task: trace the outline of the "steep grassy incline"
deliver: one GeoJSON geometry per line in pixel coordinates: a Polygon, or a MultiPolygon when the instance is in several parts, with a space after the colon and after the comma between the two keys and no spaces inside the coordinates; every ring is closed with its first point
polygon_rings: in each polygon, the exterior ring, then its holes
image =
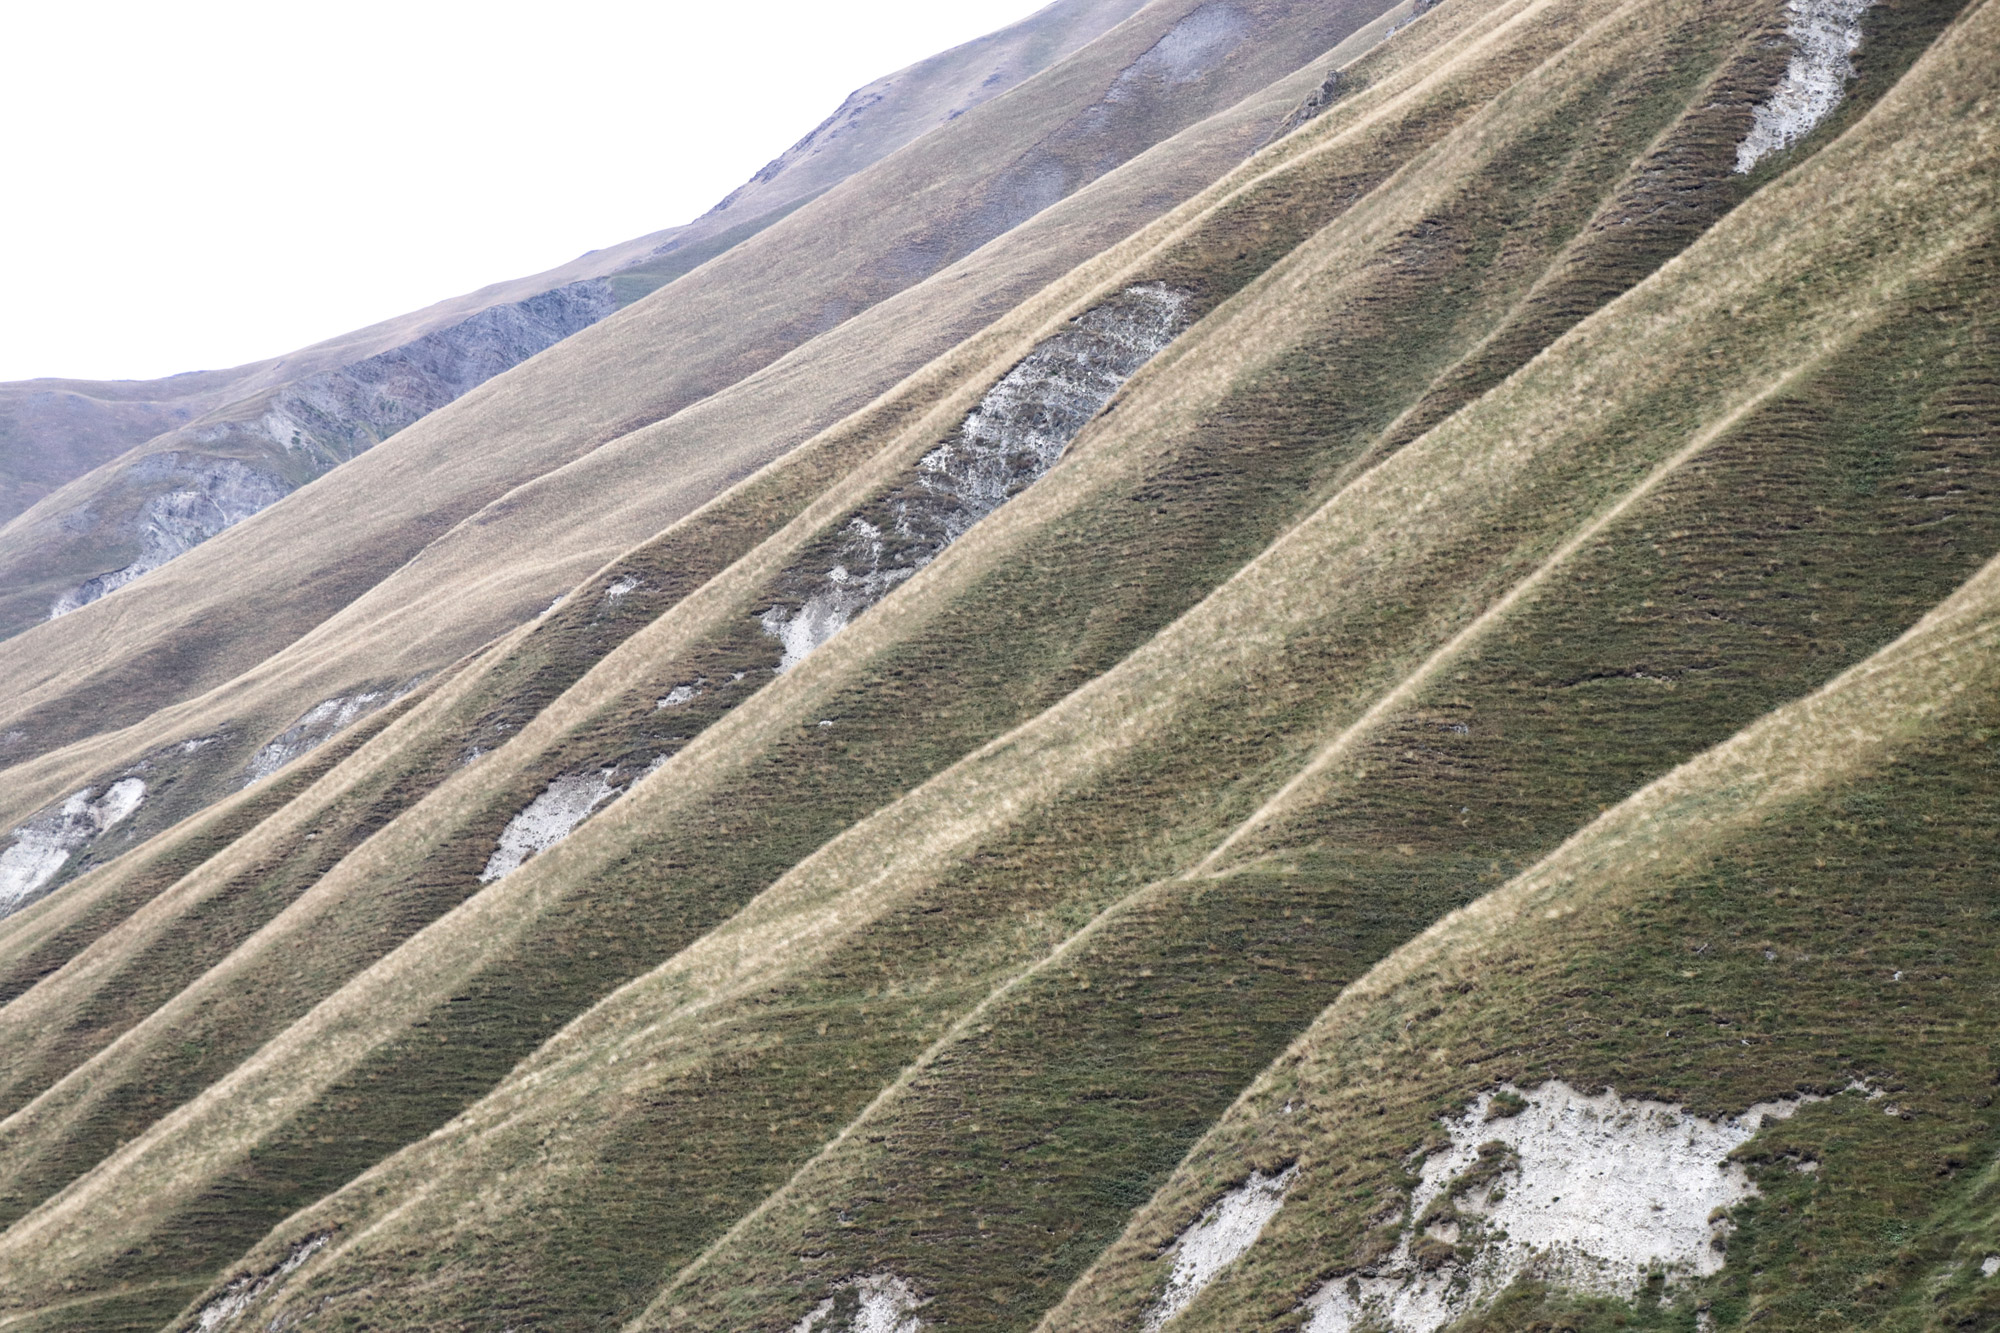
{"type": "MultiPolygon", "coordinates": [[[[1990,567],[1907,637],[1810,699],[1782,710],[1609,812],[1528,873],[1412,942],[1347,991],[1205,1139],[1127,1234],[1043,1326],[1052,1333],[1137,1328],[1169,1281],[1175,1237],[1253,1172],[1297,1172],[1263,1234],[1171,1323],[1174,1329],[1345,1328],[1357,1293],[1393,1330],[1427,1327],[1393,1298],[1460,1276],[1484,1299],[1438,1303],[1469,1330],[1659,1328],[1715,1327],[1935,1330],[1991,1327],[2000,1307],[1990,1256],[2000,1251],[1990,999],[1999,983],[1991,873],[2000,818],[2000,568],[1990,567]],[[1441,1190],[1428,1160],[1454,1140],[1521,1144],[1489,1157],[1508,1196],[1545,1190],[1552,1163],[1536,1138],[1566,1131],[1539,1111],[1561,1087],[1622,1098],[1625,1130],[1665,1141],[1775,1102],[1780,1116],[1742,1126],[1727,1157],[1680,1168],[1721,1180],[1732,1164],[1747,1188],[1724,1216],[1696,1219],[1701,1241],[1718,1221],[1724,1240],[1706,1277],[1657,1265],[1664,1278],[1594,1300],[1548,1280],[1561,1262],[1480,1271],[1500,1247],[1478,1227],[1507,1202],[1466,1178],[1441,1190]],[[1416,1215],[1408,1202],[1419,1189],[1457,1210],[1457,1239],[1433,1247],[1428,1269],[1407,1259],[1451,1212],[1416,1215]],[[1673,1106],[1682,1126],[1667,1128],[1642,1110],[1646,1098],[1673,1106]]],[[[1613,1229],[1584,1241],[1605,1256],[1647,1231],[1651,1182],[1632,1175],[1613,1229]]],[[[1543,1209],[1580,1239],[1593,1199],[1543,1209]]]]}
{"type": "MultiPolygon", "coordinates": [[[[1202,568],[1181,541],[1229,490],[1286,474],[1258,463],[1286,458],[1247,391],[1304,347],[1333,347],[1358,308],[1390,316],[1431,289],[1370,256],[1399,253],[1411,219],[1486,195],[1512,149],[1559,124],[1599,131],[1564,70],[1605,71],[1715,15],[1662,5],[1688,26],[1545,3],[1500,11],[1504,36],[1551,43],[1518,77],[1527,89],[1437,143],[1461,174],[1407,172],[1219,308],[1139,378],[1061,467],[777,683],[721,717],[605,814],[423,932],[224,1079],[0,1238],[26,1306],[81,1299],[52,1317],[74,1328],[143,1320],[257,1219],[312,1200],[399,1139],[416,1139],[597,995],[681,948],[777,877],[747,909],[566,1031],[463,1119],[274,1233],[244,1271],[276,1271],[298,1243],[332,1230],[340,1241],[295,1270],[283,1299],[426,1327],[467,1327],[473,1311],[512,1311],[524,1326],[581,1327],[633,1314],[983,1001],[1144,885],[1190,871],[1338,736],[1377,725],[1428,661],[1510,625],[1596,549],[1629,546],[1627,523],[1684,521],[1702,499],[1700,469],[1792,391],[1832,382],[1839,358],[1910,341],[1928,284],[1944,284],[1956,309],[1991,301],[1978,244],[1990,238],[1995,200],[1981,116],[1923,123],[1921,87],[1726,221],[1690,253],[1574,332],[1494,393],[1343,485],[1406,404],[1454,364],[1446,355],[1375,404],[1376,426],[1300,447],[1291,502],[1246,507],[1203,556],[1225,576],[1318,493],[1337,492],[1321,510],[1134,654],[1147,617],[1091,621],[1121,585],[1173,614],[1196,598],[1146,572],[1202,568]],[[1085,651],[1118,668],[1079,690],[1065,677],[1085,651]],[[1013,719],[1035,720],[954,764],[1013,719]]],[[[1717,653],[1767,651],[1803,690],[1900,630],[1918,612],[1895,583],[1835,607],[1854,626],[1846,649],[1814,653],[1808,631],[1717,621],[1717,653]]],[[[1614,797],[1753,717],[1789,686],[1748,673],[1692,702],[1653,746],[1607,756],[1601,789],[1614,797]]],[[[1349,974],[1453,900],[1388,877],[1355,893],[1373,929],[1316,963],[1305,933],[1300,962],[1349,974]]],[[[1121,1186],[1126,1207],[1255,1065],[1254,1053],[1163,1114],[1121,1186]]],[[[1970,461],[1956,576],[1922,546],[1902,558],[1908,588],[1927,603],[1994,548],[1989,481],[1970,461]]],[[[1116,1225],[1117,1213],[1086,1199],[1089,1226],[1042,1268],[1044,1304],[1116,1225]]],[[[838,1270],[809,1274],[752,1317],[770,1327],[809,1310],[838,1270]]],[[[1297,995],[1272,994],[1251,1043],[1266,1053],[1308,1018],[1297,995]]],[[[1640,148],[1711,96],[1698,63],[1640,148]]],[[[1835,536],[1895,517],[1888,497],[1826,520],[1835,536]]],[[[1930,385],[1894,379],[1883,411],[1923,413],[1930,385]]],[[[1752,449],[1776,480],[1797,458],[1752,449]]],[[[997,1304],[972,1280],[960,1312],[997,1304]]],[[[1474,47],[1497,61],[1511,49],[1490,32],[1474,47]]],[[[1612,192],[1631,150],[1601,169],[1612,192]]]]}
{"type": "MultiPolygon", "coordinates": [[[[490,655],[477,681],[455,684],[423,717],[397,729],[315,793],[196,876],[65,974],[9,1009],[4,1106],[17,1107],[202,972],[353,847],[479,752],[502,745],[596,658],[689,590],[863,456],[876,434],[916,416],[949,387],[952,401],[890,446],[878,471],[907,467],[999,371],[980,366],[999,349],[1003,367],[1032,345],[1033,329],[1101,279],[1088,270],[997,326],[886,402],[606,571],[517,644],[490,655]]],[[[163,1045],[179,1068],[171,1073],[154,1057],[135,1067],[135,1090],[103,1144],[122,1139],[178,1099],[174,1090],[198,1088],[358,968],[470,892],[503,826],[555,779],[649,760],[682,744],[726,699],[713,696],[660,722],[657,700],[697,677],[688,661],[653,661],[677,635],[708,634],[733,661],[702,660],[717,680],[740,669],[765,681],[776,651],[760,632],[730,646],[735,630],[769,604],[770,588],[753,573],[701,612],[692,629],[667,625],[605,672],[554,718],[459,781],[453,804],[431,807],[404,828],[424,830],[372,848],[362,870],[323,884],[308,915],[294,916],[288,928],[314,939],[318,965],[304,968],[288,947],[280,951],[287,1001],[272,1005],[273,984],[253,970],[239,973],[248,998],[192,1032],[183,1019],[163,1045]],[[379,923],[384,874],[393,876],[396,925],[379,923]]],[[[14,990],[43,975],[163,885],[156,863],[187,872],[185,856],[179,851],[129,860],[13,923],[0,936],[0,962],[14,990]]],[[[1418,30],[1373,65],[1379,91],[1356,97],[1352,114],[1367,120],[1370,104],[1389,106],[1399,124],[1425,117],[1428,104],[1402,107],[1402,92],[1428,74],[1425,41],[1463,44],[1451,31],[1418,30]]],[[[766,568],[791,560],[830,523],[837,528],[874,480],[848,497],[833,496],[809,522],[758,557],[766,568]]],[[[1381,147],[1351,133],[1339,156],[1382,179],[1410,144],[1381,147]]],[[[1172,244],[1170,254],[1218,248],[1210,231],[1241,226],[1231,210],[1172,244]]],[[[1203,588],[1195,582],[1162,607],[1139,604],[1133,639],[1203,588]]],[[[1249,495],[1270,533],[1295,492],[1249,495]]],[[[1243,278],[1240,266],[1207,285],[1210,302],[1243,278]]],[[[98,1069],[87,1082],[101,1102],[117,1084],[98,1069]]],[[[1185,582],[1188,572],[1168,564],[1153,577],[1185,582]]],[[[40,1196],[10,1192],[13,1211],[40,1196]]],[[[98,1142],[77,1124],[64,1137],[98,1142]]],[[[1433,136],[1452,122],[1431,116],[1433,136]]]]}
{"type": "MultiPolygon", "coordinates": [[[[1827,671],[1826,634],[1875,627],[1831,660],[1878,643],[1993,546],[1992,256],[1947,268],[1890,326],[1856,332],[1851,360],[1818,363],[1793,386],[1806,405],[1857,384],[1909,382],[1911,368],[1951,371],[1908,397],[1889,386],[1865,410],[1797,433],[1799,402],[1784,401],[1738,423],[1675,476],[1662,478],[1447,658],[1455,706],[1440,714],[1398,691],[1361,731],[1393,762],[1413,741],[1518,707],[1504,740],[1470,762],[1537,824],[1499,838],[1442,805],[1437,768],[1375,763],[1376,804],[1354,823],[1347,857],[1164,884],[1134,896],[964,1019],[776,1200],[672,1283],[645,1327],[783,1328],[883,1270],[928,1298],[924,1316],[956,1326],[1026,1327],[1262,1057],[1372,955],[1501,871],[1497,860],[1543,852],[1609,800],[1827,671]],[[1758,545],[1747,583],[1804,563],[1827,580],[1818,595],[1799,588],[1797,619],[1712,613],[1764,588],[1715,586],[1740,552],[1700,565],[1705,582],[1661,603],[1686,615],[1676,639],[1728,666],[1722,680],[1665,694],[1639,671],[1577,703],[1520,648],[1553,653],[1603,608],[1661,592],[1648,562],[1628,558],[1648,530],[1698,521],[1758,545]],[[1969,441],[1988,457],[1986,478],[1949,503],[1987,535],[1937,569],[1938,451],[1951,448],[1954,479],[1969,441]],[[1913,409],[1930,424],[1903,447],[1912,482],[1852,485],[1882,466],[1881,441],[1913,409]],[[1874,356],[1963,303],[1981,312],[1905,362],[1874,356]],[[1796,486],[1818,521],[1797,526],[1775,500],[1796,486]],[[1881,576],[1864,611],[1851,591],[1881,576]],[[1842,443],[1829,478],[1819,450],[1842,443]],[[1517,716],[1522,695],[1541,705],[1532,720],[1517,716]],[[1877,564],[1902,535],[1905,555],[1877,564]]],[[[573,1035],[580,1049],[560,1063],[551,1051],[455,1134],[410,1155],[407,1215],[353,1242],[289,1309],[370,1290],[456,1208],[472,1207],[453,1249],[422,1248],[422,1263],[475,1268],[511,1261],[580,1302],[604,1272],[582,1256],[593,1228],[573,1216],[602,1209],[630,1229],[739,1173],[772,1128],[807,1119],[855,1042],[831,1035],[939,1001],[962,958],[937,916],[967,909],[935,888],[846,948],[767,975],[742,979],[739,1004],[703,1013],[684,976],[622,996],[573,1035]],[[742,1144],[714,1165],[668,1146],[742,1144]],[[519,1212],[540,1231],[511,1240],[505,1217],[519,1212]],[[473,1154],[508,1176],[459,1174],[473,1154]],[[604,1105],[640,1103],[606,1128],[604,1105]],[[566,1261],[589,1275],[573,1287],[559,1276],[566,1261]],[[931,945],[930,968],[899,961],[931,945]]],[[[981,848],[976,876],[988,893],[1021,893],[1019,877],[1046,873],[1030,853],[981,848]]],[[[346,1219],[332,1209],[302,1218],[249,1271],[262,1271],[297,1240],[346,1219]]],[[[1598,646],[1645,655],[1653,625],[1633,616],[1598,646]]],[[[1877,158],[1846,164],[1860,181],[1882,165],[1877,158]]],[[[826,925],[793,924],[795,939],[833,929],[826,925]]]]}
{"type": "MultiPolygon", "coordinates": [[[[1100,279],[1087,272],[1013,314],[878,405],[613,565],[539,623],[498,648],[321,784],[246,836],[249,812],[272,809],[261,789],[92,878],[9,922],[0,936],[0,980],[17,995],[171,884],[174,891],[4,1013],[9,1034],[0,1104],[12,1111],[216,963],[363,841],[475,758],[507,742],[595,661],[800,510],[817,493],[892,439],[877,470],[904,468],[974,404],[987,384],[1034,344],[1037,329],[1100,279]],[[240,840],[209,863],[221,827],[240,840]]],[[[663,648],[763,608],[755,575],[719,596],[754,599],[735,611],[711,599],[688,628],[665,623],[516,743],[507,744],[389,839],[315,890],[314,901],[258,946],[275,976],[238,958],[196,1022],[184,1001],[155,1044],[125,1050],[131,1085],[97,1068],[81,1083],[113,1122],[101,1129],[74,1104],[44,1127],[81,1115],[64,1135],[63,1166],[17,1164],[0,1212],[10,1217],[77,1171],[77,1143],[110,1146],[212,1079],[353,973],[478,887],[477,877],[503,827],[558,776],[671,752],[713,712],[713,700],[661,719],[657,701],[676,686],[679,664],[654,660],[663,648]],[[306,966],[289,940],[308,938],[316,962],[306,966]],[[22,1193],[21,1171],[44,1183],[22,1193]]],[[[853,496],[834,496],[760,557],[766,566],[789,559],[877,483],[864,476],[853,496]]],[[[778,655],[771,640],[753,631],[741,665],[765,681],[778,655]]]]}
{"type": "MultiPolygon", "coordinates": [[[[230,683],[262,686],[233,696],[261,707],[240,729],[274,735],[316,705],[366,683],[433,672],[528,619],[589,572],[872,399],[1026,296],[1215,179],[1270,133],[1268,128],[1153,180],[1157,193],[1045,235],[1042,247],[993,272],[980,260],[966,270],[986,279],[941,283],[897,331],[835,364],[778,362],[960,260],[1148,150],[1295,72],[1377,15],[1375,0],[1330,5],[1297,0],[1204,6],[1195,0],[1158,0],[1064,61],[908,145],[733,249],[509,375],[502,376],[311,486],[104,602],[0,644],[0,674],[18,684],[0,715],[0,736],[17,731],[16,762],[114,731],[230,683]],[[664,422],[757,374],[807,378],[783,416],[747,410],[684,446],[675,435],[616,491],[626,502],[584,525],[562,490],[522,496],[519,489],[614,441],[664,422]],[[462,560],[430,547],[459,527],[476,536],[462,560]],[[362,596],[400,571],[395,588],[362,596]]],[[[161,723],[213,727],[213,710],[200,723],[183,714],[158,719],[136,735],[22,774],[0,822],[65,797],[97,772],[157,747],[161,723]]]]}

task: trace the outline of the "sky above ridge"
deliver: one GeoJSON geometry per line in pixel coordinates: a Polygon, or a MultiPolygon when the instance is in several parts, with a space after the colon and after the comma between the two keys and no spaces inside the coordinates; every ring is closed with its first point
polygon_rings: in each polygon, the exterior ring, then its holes
{"type": "Polygon", "coordinates": [[[1031,14],[1047,0],[651,0],[568,0],[528,4],[499,0],[72,0],[10,6],[0,25],[0,145],[6,164],[0,236],[0,382],[35,377],[146,378],[261,359],[696,217],[818,124],[858,85],[1031,14]]]}

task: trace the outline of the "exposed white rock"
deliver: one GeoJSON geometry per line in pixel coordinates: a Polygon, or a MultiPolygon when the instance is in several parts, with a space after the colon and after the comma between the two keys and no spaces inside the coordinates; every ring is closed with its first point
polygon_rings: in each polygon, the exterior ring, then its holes
{"type": "Polygon", "coordinates": [[[784,645],[778,672],[785,673],[925,566],[972,527],[1043,476],[1122,386],[1187,327],[1191,295],[1159,283],[1135,286],[1077,318],[1067,329],[1042,343],[994,385],[954,434],[920,460],[913,484],[883,512],[868,511],[849,518],[831,563],[800,597],[770,608],[761,618],[765,631],[784,645]]]}
{"type": "Polygon", "coordinates": [[[294,760],[318,748],[347,727],[403,696],[379,689],[326,700],[312,708],[283,733],[258,751],[247,766],[243,785],[247,787],[272,776],[294,760]]]}
{"type": "Polygon", "coordinates": [[[1483,1094],[1461,1118],[1446,1123],[1452,1146],[1425,1159],[1411,1205],[1413,1227],[1374,1275],[1334,1279],[1312,1297],[1308,1333],[1348,1333],[1362,1329],[1433,1333],[1494,1297],[1526,1272],[1567,1289],[1630,1298],[1657,1272],[1671,1280],[1715,1274],[1726,1259],[1717,1243],[1726,1224],[1710,1222],[1758,1193],[1743,1168],[1727,1159],[1768,1121],[1785,1119],[1814,1097],[1760,1104],[1733,1118],[1712,1122],[1659,1102],[1625,1100],[1613,1090],[1588,1098],[1559,1081],[1525,1093],[1504,1089],[1528,1103],[1518,1114],[1488,1120],[1497,1094],[1483,1094]]]}
{"type": "Polygon", "coordinates": [[[1296,1166],[1272,1177],[1258,1171],[1208,1209],[1170,1248],[1176,1262],[1163,1293],[1149,1312],[1143,1326],[1149,1333],[1162,1327],[1190,1304],[1216,1277],[1254,1244],[1268,1223],[1281,1209],[1286,1192],[1297,1175],[1296,1166]]]}
{"type": "Polygon", "coordinates": [[[297,1270],[330,1242],[331,1237],[322,1235],[296,1246],[286,1260],[275,1269],[260,1277],[244,1277],[230,1284],[223,1294],[202,1309],[192,1327],[200,1333],[213,1333],[234,1323],[281,1280],[297,1270]]]}
{"type": "Polygon", "coordinates": [[[1862,42],[1861,16],[1877,0],[1790,0],[1788,34],[1796,47],[1785,76],[1773,94],[1755,110],[1752,131],[1738,148],[1736,172],[1747,174],[1765,157],[1801,140],[1833,113],[1845,96],[1846,83],[1856,75],[1850,58],[1862,42]]]}
{"type": "Polygon", "coordinates": [[[793,1333],[816,1333],[833,1313],[836,1302],[831,1298],[826,1298],[795,1326],[793,1333]]]}
{"type": "Polygon", "coordinates": [[[605,594],[606,599],[613,602],[619,601],[637,589],[640,585],[640,580],[635,576],[628,575],[618,580],[607,587],[605,594]]]}
{"type": "MultiPolygon", "coordinates": [[[[922,564],[884,564],[883,530],[856,516],[848,525],[848,539],[839,552],[842,558],[824,575],[821,588],[794,611],[774,607],[761,620],[766,633],[782,642],[784,653],[777,670],[782,675],[845,628],[852,619],[916,573],[922,564]]],[[[923,564],[935,555],[928,552],[923,564]]]]}
{"type": "Polygon", "coordinates": [[[683,684],[676,687],[658,701],[657,709],[662,710],[683,707],[690,703],[704,692],[698,684],[683,684]]]}
{"type": "Polygon", "coordinates": [[[1991,1278],[2000,1273],[2000,1256],[1988,1256],[1981,1265],[1981,1273],[1983,1277],[1991,1278]]]}
{"type": "Polygon", "coordinates": [[[46,809],[12,832],[14,841],[0,856],[0,918],[13,913],[34,900],[62,871],[73,855],[134,814],[143,803],[147,789],[145,781],[130,776],[113,783],[99,795],[96,788],[85,788],[53,807],[46,809]]]}
{"type": "Polygon", "coordinates": [[[843,1321],[835,1311],[840,1302],[833,1297],[825,1300],[794,1327],[794,1333],[919,1333],[923,1325],[916,1312],[926,1303],[906,1281],[892,1274],[880,1273],[845,1283],[837,1290],[856,1292],[859,1303],[843,1321]]]}
{"type": "Polygon", "coordinates": [[[550,848],[573,832],[596,808],[620,793],[610,782],[615,770],[559,778],[508,824],[479,879],[483,883],[491,883],[513,872],[533,856],[550,848]]]}

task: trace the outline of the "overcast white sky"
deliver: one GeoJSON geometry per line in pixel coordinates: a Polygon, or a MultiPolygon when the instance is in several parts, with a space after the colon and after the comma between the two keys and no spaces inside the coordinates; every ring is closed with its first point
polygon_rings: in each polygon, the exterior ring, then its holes
{"type": "Polygon", "coordinates": [[[138,379],[259,359],[697,216],[817,124],[857,85],[1034,12],[1042,0],[37,0],[0,8],[0,381],[49,375],[138,379]]]}

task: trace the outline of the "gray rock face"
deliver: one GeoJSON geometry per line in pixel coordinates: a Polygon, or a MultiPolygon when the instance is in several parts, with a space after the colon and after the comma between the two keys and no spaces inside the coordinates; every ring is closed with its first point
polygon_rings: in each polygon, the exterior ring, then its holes
{"type": "Polygon", "coordinates": [[[293,489],[278,477],[233,458],[220,459],[175,452],[144,457],[132,470],[136,479],[174,482],[176,488],[157,495],[144,504],[137,521],[143,547],[138,559],[123,568],[91,578],[56,601],[49,612],[51,619],[66,615],[118,589],[276,502],[293,489]]]}
{"type": "Polygon", "coordinates": [[[376,689],[326,700],[312,708],[278,737],[258,750],[246,768],[242,785],[247,787],[272,776],[294,760],[318,748],[343,730],[407,694],[386,689],[376,689]]]}
{"type": "Polygon", "coordinates": [[[1301,105],[1287,117],[1273,136],[1273,140],[1284,137],[1322,114],[1339,97],[1342,79],[1341,71],[1330,70],[1321,85],[1305,99],[1301,105]]]}
{"type": "Polygon", "coordinates": [[[406,345],[339,370],[305,378],[279,393],[256,426],[264,436],[285,449],[317,456],[329,468],[356,455],[498,375],[612,313],[618,306],[610,281],[600,279],[573,284],[516,303],[492,307],[455,326],[429,334],[406,345]]]}
{"type": "Polygon", "coordinates": [[[1134,287],[1077,318],[1069,328],[1044,342],[997,383],[955,433],[922,459],[912,480],[888,498],[851,516],[824,572],[792,579],[789,595],[762,616],[764,630],[784,645],[779,673],[789,670],[964,535],[969,529],[1046,474],[1080,432],[1130,378],[1187,327],[1191,296],[1158,283],[1134,287]]]}
{"type": "Polygon", "coordinates": [[[189,445],[142,456],[127,469],[126,479],[143,489],[170,486],[146,501],[134,521],[136,531],[113,535],[113,540],[139,536],[142,553],[130,564],[86,580],[54,601],[48,616],[55,619],[96,601],[270,506],[307,480],[329,471],[485,382],[612,313],[618,303],[610,281],[595,279],[552,290],[524,301],[491,307],[458,324],[338,370],[309,376],[274,393],[254,415],[191,426],[176,433],[175,442],[189,445]],[[245,457],[269,459],[268,467],[245,461],[245,457]]]}

